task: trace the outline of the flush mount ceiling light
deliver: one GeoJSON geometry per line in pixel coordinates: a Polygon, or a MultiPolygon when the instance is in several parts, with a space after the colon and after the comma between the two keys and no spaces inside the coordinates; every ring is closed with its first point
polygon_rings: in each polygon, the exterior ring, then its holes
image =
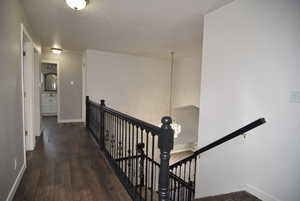
{"type": "Polygon", "coordinates": [[[79,10],[84,9],[87,5],[89,0],[65,0],[65,1],[69,7],[75,10],[79,10]]]}
{"type": "Polygon", "coordinates": [[[63,50],[64,49],[58,48],[51,48],[52,53],[57,54],[61,54],[63,50]]]}

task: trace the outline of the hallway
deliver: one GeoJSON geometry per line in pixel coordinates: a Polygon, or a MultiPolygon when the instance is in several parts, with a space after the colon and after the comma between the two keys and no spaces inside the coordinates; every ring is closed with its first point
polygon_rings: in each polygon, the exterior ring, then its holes
{"type": "Polygon", "coordinates": [[[38,140],[36,150],[27,154],[27,168],[23,178],[14,198],[14,201],[105,201],[130,201],[131,199],[115,175],[113,171],[108,165],[102,155],[98,152],[96,147],[84,127],[78,125],[66,124],[57,124],[57,118],[49,117],[44,119],[45,128],[42,136],[38,140]]]}

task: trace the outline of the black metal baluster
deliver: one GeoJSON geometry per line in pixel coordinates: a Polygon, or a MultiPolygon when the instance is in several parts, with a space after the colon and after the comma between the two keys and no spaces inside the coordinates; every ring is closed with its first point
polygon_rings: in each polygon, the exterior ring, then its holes
{"type": "Polygon", "coordinates": [[[114,120],[115,118],[114,122],[115,136],[114,142],[115,150],[114,148],[115,152],[114,154],[115,154],[114,158],[117,159],[118,157],[118,141],[117,143],[118,137],[118,128],[117,119],[118,119],[116,115],[113,117],[115,117],[114,120]]]}
{"type": "MultiPolygon", "coordinates": [[[[186,168],[187,162],[184,162],[184,181],[186,181],[186,170],[187,166],[186,168]]],[[[185,199],[186,201],[187,197],[188,188],[185,187],[185,199]]]]}
{"type": "Polygon", "coordinates": [[[85,101],[86,105],[86,127],[89,128],[89,109],[90,105],[89,100],[89,96],[86,96],[86,103],[85,101]]]}
{"type": "Polygon", "coordinates": [[[101,100],[100,108],[99,113],[100,111],[100,147],[102,151],[103,151],[105,144],[105,113],[104,109],[105,105],[105,101],[103,100],[101,100]]]}
{"type": "MultiPolygon", "coordinates": [[[[117,150],[118,155],[117,153],[117,158],[121,158],[121,148],[120,144],[121,140],[120,141],[121,136],[120,129],[120,120],[118,116],[117,118],[117,129],[118,135],[117,140],[118,150],[117,148],[118,152],[117,150]]],[[[119,166],[121,169],[121,162],[120,160],[119,166]]]]}
{"type": "Polygon", "coordinates": [[[172,191],[174,191],[173,195],[173,199],[171,199],[175,201],[176,197],[176,194],[177,182],[178,181],[174,180],[174,190],[172,191]]]}
{"type": "Polygon", "coordinates": [[[117,130],[118,132],[117,127],[117,117],[115,114],[114,119],[114,127],[115,131],[114,140],[114,159],[116,159],[118,154],[117,145],[117,137],[118,133],[117,130]]]}
{"type": "Polygon", "coordinates": [[[172,200],[172,192],[173,184],[173,180],[171,176],[170,178],[170,183],[169,188],[170,196],[169,194],[170,200],[172,200]]]}
{"type": "Polygon", "coordinates": [[[179,178],[181,178],[182,169],[182,165],[180,165],[179,172],[179,178]]]}
{"type": "Polygon", "coordinates": [[[128,141],[127,140],[128,133],[127,126],[128,123],[125,119],[124,123],[125,122],[124,128],[125,132],[125,146],[124,144],[125,150],[125,174],[128,178],[128,175],[127,168],[128,170],[127,165],[128,165],[127,160],[128,160],[127,157],[128,153],[127,148],[128,141]]]}
{"type": "Polygon", "coordinates": [[[136,137],[135,140],[136,138],[135,143],[135,157],[136,155],[134,162],[135,160],[135,185],[137,189],[140,189],[140,193],[139,193],[141,196],[141,188],[138,187],[138,176],[139,178],[138,173],[139,173],[138,168],[138,148],[137,150],[138,142],[138,128],[139,128],[136,124],[135,127],[135,132],[132,133],[135,134],[136,137]]]}
{"type": "Polygon", "coordinates": [[[173,180],[171,176],[170,178],[170,182],[169,189],[170,195],[169,196],[171,201],[172,195],[172,190],[173,180]]]}
{"type": "MultiPolygon", "coordinates": [[[[146,164],[145,171],[146,174],[145,179],[146,179],[145,182],[146,186],[145,184],[145,200],[147,201],[148,197],[148,174],[149,176],[148,171],[148,160],[146,160],[146,164]]],[[[149,155],[149,133],[146,132],[146,157],[150,156],[149,155]]],[[[143,128],[142,130],[142,134],[144,132],[143,128]]],[[[143,140],[144,142],[144,139],[143,140]]]]}
{"type": "Polygon", "coordinates": [[[183,180],[186,181],[185,178],[186,180],[186,161],[184,164],[184,173],[183,180]]]}
{"type": "Polygon", "coordinates": [[[107,142],[108,128],[107,124],[108,120],[108,113],[103,113],[105,114],[105,118],[104,131],[104,142],[105,140],[104,145],[104,150],[106,153],[107,149],[107,142]]]}
{"type": "Polygon", "coordinates": [[[194,168],[194,175],[193,186],[194,186],[196,179],[196,171],[197,161],[197,157],[193,160],[195,161],[194,168]]]}
{"type": "Polygon", "coordinates": [[[180,192],[181,184],[182,183],[178,182],[177,195],[177,201],[180,201],[180,192]]]}
{"type": "Polygon", "coordinates": [[[117,137],[117,125],[116,121],[117,119],[115,115],[114,116],[114,122],[113,120],[114,126],[114,136],[113,140],[114,150],[114,157],[113,158],[115,159],[117,155],[116,151],[117,153],[117,145],[116,141],[117,137]]]}
{"type": "Polygon", "coordinates": [[[133,122],[131,125],[131,131],[130,135],[132,135],[132,144],[131,151],[132,155],[131,159],[132,163],[131,168],[131,179],[133,185],[134,183],[134,157],[135,145],[134,138],[135,140],[134,135],[134,127],[135,129],[133,122]]]}
{"type": "Polygon", "coordinates": [[[114,134],[114,115],[112,115],[112,119],[111,126],[112,130],[110,142],[111,144],[111,155],[113,159],[114,157],[114,143],[113,145],[114,136],[115,132],[114,134]]]}
{"type": "Polygon", "coordinates": [[[131,139],[130,126],[130,122],[128,122],[128,137],[129,141],[128,146],[128,177],[131,182],[130,178],[131,180],[131,157],[130,159],[131,155],[131,139]]]}
{"type": "MultiPolygon", "coordinates": [[[[125,158],[124,153],[124,121],[125,120],[121,119],[121,133],[122,137],[121,142],[122,142],[121,147],[122,147],[122,151],[121,155],[123,156],[120,156],[124,159],[125,158]]],[[[122,169],[123,173],[125,169],[124,164],[125,166],[125,160],[122,160],[122,169]]]]}
{"type": "Polygon", "coordinates": [[[111,119],[112,117],[111,122],[111,129],[112,131],[110,137],[111,151],[111,156],[113,159],[114,155],[114,147],[113,143],[114,135],[114,117],[112,114],[111,119]]]}
{"type": "MultiPolygon", "coordinates": [[[[155,178],[154,173],[154,163],[152,160],[151,165],[151,201],[153,201],[153,199],[154,193],[153,195],[154,189],[154,176],[155,178]]],[[[151,133],[152,135],[152,145],[151,149],[152,147],[151,154],[151,159],[154,160],[154,151],[155,137],[153,133],[151,133]]],[[[146,132],[149,133],[148,129],[146,132]]]]}
{"type": "Polygon", "coordinates": [[[108,137],[109,149],[109,154],[111,157],[111,150],[112,152],[111,145],[111,138],[110,140],[112,133],[112,126],[111,128],[112,122],[112,117],[110,113],[109,115],[109,123],[108,121],[109,125],[109,133],[108,137]]]}
{"type": "Polygon", "coordinates": [[[189,160],[189,176],[188,180],[190,183],[191,179],[191,160],[189,160]]]}

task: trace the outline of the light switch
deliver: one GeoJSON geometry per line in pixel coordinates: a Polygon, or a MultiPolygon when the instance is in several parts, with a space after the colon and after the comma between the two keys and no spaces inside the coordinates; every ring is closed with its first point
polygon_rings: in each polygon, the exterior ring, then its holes
{"type": "Polygon", "coordinates": [[[290,102],[293,103],[300,103],[300,91],[291,91],[290,94],[290,102]]]}
{"type": "Polygon", "coordinates": [[[73,85],[74,85],[74,81],[71,81],[70,84],[73,85]]]}

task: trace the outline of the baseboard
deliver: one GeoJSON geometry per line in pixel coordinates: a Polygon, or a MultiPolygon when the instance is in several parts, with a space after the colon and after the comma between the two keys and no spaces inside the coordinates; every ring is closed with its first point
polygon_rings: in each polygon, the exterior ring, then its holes
{"type": "Polygon", "coordinates": [[[82,122],[82,119],[62,119],[58,120],[58,123],[78,123],[82,122]]]}
{"type": "Polygon", "coordinates": [[[254,195],[260,199],[264,201],[281,201],[281,200],[277,198],[274,196],[273,196],[254,186],[249,184],[246,184],[246,191],[254,195]]]}
{"type": "Polygon", "coordinates": [[[195,151],[197,146],[195,145],[197,144],[181,144],[177,145],[174,145],[174,147],[172,151],[171,150],[171,154],[183,152],[187,151],[191,151],[193,152],[195,151]]]}
{"type": "Polygon", "coordinates": [[[10,191],[6,200],[7,201],[12,201],[16,192],[17,189],[21,181],[25,171],[26,167],[25,162],[22,166],[21,170],[20,170],[18,175],[10,191]]]}
{"type": "Polygon", "coordinates": [[[53,116],[57,116],[57,113],[44,113],[40,115],[43,116],[50,117],[53,116]]]}

